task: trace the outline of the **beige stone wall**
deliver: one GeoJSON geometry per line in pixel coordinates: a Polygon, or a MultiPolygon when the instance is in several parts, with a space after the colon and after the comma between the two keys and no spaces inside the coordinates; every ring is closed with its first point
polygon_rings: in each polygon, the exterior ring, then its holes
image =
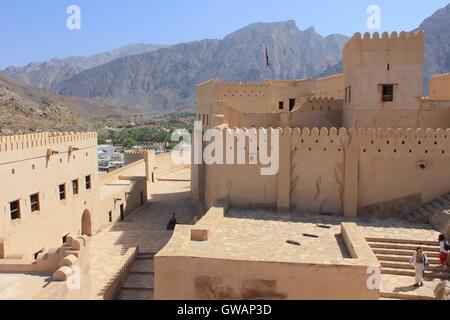
{"type": "Polygon", "coordinates": [[[314,95],[322,97],[332,97],[339,101],[344,99],[344,74],[339,74],[332,76],[316,79],[314,81],[314,95]]]}
{"type": "Polygon", "coordinates": [[[189,162],[191,157],[190,152],[184,153],[180,151],[172,151],[181,159],[185,159],[186,163],[179,164],[172,162],[172,152],[169,152],[156,155],[155,165],[156,167],[155,173],[157,178],[182,169],[187,168],[190,166],[189,162]]]}
{"type": "Polygon", "coordinates": [[[417,196],[424,204],[450,191],[450,130],[391,130],[377,130],[369,129],[360,131],[358,135],[359,143],[358,157],[360,164],[359,168],[358,205],[361,212],[376,210],[373,205],[380,204],[390,201],[394,202],[391,209],[394,214],[396,210],[401,210],[404,205],[408,211],[408,203],[415,203],[409,198],[417,196]],[[421,168],[422,164],[426,168],[421,168]]]}
{"type": "Polygon", "coordinates": [[[154,162],[147,163],[144,158],[130,163],[124,167],[109,173],[101,177],[102,188],[100,194],[100,198],[98,215],[98,219],[102,227],[110,225],[128,216],[141,206],[146,203],[151,199],[151,191],[152,185],[151,178],[151,174],[147,177],[147,169],[154,167],[154,162]],[[109,212],[112,216],[111,222],[109,219],[109,212]],[[121,214],[121,207],[123,207],[123,214],[121,214]]]}
{"type": "Polygon", "coordinates": [[[121,204],[124,209],[123,218],[151,199],[151,179],[155,164],[154,153],[146,152],[134,158],[132,163],[99,178],[97,164],[97,137],[95,133],[40,133],[27,135],[0,137],[0,209],[1,213],[0,224],[0,259],[7,259],[20,270],[22,262],[33,261],[36,253],[61,246],[64,237],[70,234],[77,235],[86,234],[90,236],[121,218],[121,204]],[[10,212],[10,201],[20,201],[20,219],[12,220],[10,212]],[[32,213],[30,196],[39,193],[39,210],[32,213]],[[60,201],[59,188],[61,184],[65,185],[66,199],[60,201]],[[74,179],[78,179],[79,194],[74,194],[72,184],[74,179]],[[91,188],[87,189],[86,176],[91,176],[91,188]],[[110,223],[109,212],[113,213],[110,223]]]}
{"type": "Polygon", "coordinates": [[[97,209],[98,203],[98,195],[100,184],[97,172],[97,138],[95,133],[73,134],[56,134],[47,133],[31,135],[6,137],[0,138],[0,203],[1,216],[0,221],[0,238],[4,248],[4,258],[10,257],[32,259],[34,254],[43,249],[60,246],[65,235],[72,234],[80,234],[82,230],[82,216],[85,211],[90,212],[91,216],[93,229],[99,228],[94,213],[97,209]],[[20,219],[12,220],[10,213],[10,202],[20,200],[20,219]],[[39,193],[40,211],[31,212],[30,195],[39,193]],[[66,200],[60,200],[59,194],[59,184],[66,184],[66,200]],[[79,180],[79,195],[73,195],[72,182],[75,178],[79,180]],[[87,175],[91,176],[91,190],[86,190],[85,179],[87,175]]]}
{"type": "MultiPolygon", "coordinates": [[[[403,32],[398,34],[394,31],[391,35],[384,33],[380,36],[377,32],[372,36],[367,32],[361,39],[361,34],[357,33],[352,38],[345,46],[343,52],[344,74],[344,86],[347,92],[352,91],[345,100],[346,115],[344,121],[344,127],[358,127],[353,116],[353,110],[419,110],[423,89],[423,68],[424,46],[424,32],[407,33],[403,32]],[[382,102],[382,84],[394,84],[394,102],[382,102]]],[[[366,118],[371,114],[364,114],[366,118]]],[[[378,117],[378,113],[372,116],[378,117]]],[[[404,127],[408,125],[400,125],[404,127]]]]}
{"type": "Polygon", "coordinates": [[[309,98],[290,114],[290,119],[289,126],[292,128],[303,128],[307,127],[311,128],[316,127],[320,128],[325,127],[329,128],[334,127],[340,127],[343,120],[343,101],[334,99],[333,97],[312,97],[314,98],[309,98]]]}
{"type": "Polygon", "coordinates": [[[155,299],[162,300],[252,300],[258,299],[269,300],[334,300],[353,300],[378,299],[377,292],[366,289],[367,275],[367,268],[319,265],[295,264],[216,259],[183,257],[162,257],[157,260],[155,269],[156,279],[155,299]]]}
{"type": "Polygon", "coordinates": [[[219,199],[228,199],[233,206],[274,207],[291,209],[304,212],[319,213],[323,212],[350,215],[361,213],[381,213],[385,211],[395,214],[414,209],[450,191],[450,155],[450,130],[444,130],[362,129],[358,131],[342,129],[284,129],[280,137],[280,171],[275,176],[263,176],[260,172],[261,165],[248,165],[248,154],[246,165],[206,165],[204,180],[205,203],[210,207],[219,199]]]}
{"type": "MultiPolygon", "coordinates": [[[[155,256],[155,299],[160,300],[311,300],[316,299],[325,300],[330,299],[347,300],[379,300],[379,289],[371,289],[368,285],[371,274],[369,268],[379,269],[379,263],[355,224],[343,224],[341,232],[347,247],[351,249],[352,257],[348,259],[343,258],[338,261],[317,261],[317,263],[292,263],[260,259],[256,253],[252,252],[247,257],[227,259],[226,254],[219,250],[206,252],[200,256],[192,255],[189,249],[189,243],[194,240],[191,236],[200,229],[209,229],[220,223],[220,215],[224,214],[216,212],[219,208],[213,208],[205,217],[209,222],[200,221],[198,226],[177,226],[174,234],[167,246],[155,256]]],[[[213,241],[214,234],[211,239],[207,237],[199,240],[203,241],[213,241]]]]}
{"type": "Polygon", "coordinates": [[[429,98],[432,100],[450,100],[450,73],[445,73],[447,74],[443,74],[434,76],[430,79],[429,88],[429,98]]]}

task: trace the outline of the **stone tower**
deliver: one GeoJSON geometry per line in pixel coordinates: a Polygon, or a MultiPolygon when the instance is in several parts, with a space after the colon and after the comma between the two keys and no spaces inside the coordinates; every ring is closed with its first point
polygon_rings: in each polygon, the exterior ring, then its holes
{"type": "Polygon", "coordinates": [[[344,76],[344,127],[402,127],[405,120],[420,108],[420,99],[423,93],[424,34],[422,31],[408,33],[402,32],[398,35],[395,31],[391,34],[383,33],[381,37],[377,32],[371,36],[368,32],[362,38],[360,33],[356,33],[347,43],[343,52],[344,76]]]}

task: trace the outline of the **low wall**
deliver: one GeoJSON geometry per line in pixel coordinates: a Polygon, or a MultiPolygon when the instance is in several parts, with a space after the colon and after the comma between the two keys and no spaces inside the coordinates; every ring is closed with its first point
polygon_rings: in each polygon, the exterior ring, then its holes
{"type": "MultiPolygon", "coordinates": [[[[380,265],[355,224],[343,224],[342,229],[342,234],[349,249],[352,253],[352,258],[334,262],[319,261],[315,264],[307,263],[294,263],[267,261],[255,261],[250,252],[248,260],[241,258],[231,259],[219,258],[220,252],[207,252],[201,256],[189,256],[189,236],[196,227],[177,226],[174,236],[166,247],[155,256],[155,299],[160,300],[378,300],[380,295],[379,287],[370,285],[371,270],[380,273],[380,265]]],[[[216,223],[212,221],[211,228],[216,223]]]]}
{"type": "Polygon", "coordinates": [[[212,207],[205,215],[202,219],[195,224],[191,231],[191,241],[207,241],[212,235],[219,226],[223,220],[226,213],[229,207],[229,203],[226,201],[221,201],[212,207]]]}
{"type": "Polygon", "coordinates": [[[156,168],[157,166],[156,172],[157,178],[161,177],[161,176],[165,175],[190,167],[191,156],[189,152],[184,154],[180,151],[173,151],[177,157],[183,158],[186,162],[183,164],[177,164],[172,161],[172,152],[164,153],[156,155],[156,168]]]}
{"type": "Polygon", "coordinates": [[[135,263],[138,251],[139,251],[138,247],[128,249],[124,256],[125,262],[121,269],[119,271],[111,282],[110,282],[103,295],[103,300],[114,300],[120,292],[122,286],[126,280],[134,263],[135,263]]]}
{"type": "Polygon", "coordinates": [[[119,179],[122,176],[128,176],[126,177],[135,176],[139,176],[146,177],[145,162],[146,161],[142,159],[137,161],[104,175],[100,176],[100,183],[103,185],[107,184],[119,179]]]}
{"type": "Polygon", "coordinates": [[[89,262],[90,252],[89,244],[81,249],[78,253],[75,262],[71,267],[73,274],[73,278],[70,278],[66,281],[52,281],[32,299],[35,300],[89,300],[91,296],[91,275],[89,262]]]}

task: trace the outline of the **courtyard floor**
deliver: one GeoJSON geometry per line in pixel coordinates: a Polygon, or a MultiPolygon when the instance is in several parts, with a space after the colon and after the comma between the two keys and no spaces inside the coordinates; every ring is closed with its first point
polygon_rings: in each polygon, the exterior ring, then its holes
{"type": "Polygon", "coordinates": [[[198,209],[190,201],[190,169],[185,169],[160,178],[158,182],[154,184],[153,200],[124,221],[104,230],[93,237],[90,243],[90,264],[92,291],[92,299],[102,299],[105,289],[123,265],[125,261],[125,254],[128,249],[138,246],[141,253],[156,253],[162,249],[172,236],[172,232],[166,230],[166,225],[175,212],[179,224],[192,224],[194,217],[199,215],[198,209]]]}

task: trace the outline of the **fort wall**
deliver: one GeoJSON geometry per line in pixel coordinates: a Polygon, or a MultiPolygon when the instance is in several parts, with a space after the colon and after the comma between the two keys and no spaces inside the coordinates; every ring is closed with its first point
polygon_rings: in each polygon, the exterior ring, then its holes
{"type": "Polygon", "coordinates": [[[445,73],[447,74],[442,74],[431,77],[429,85],[429,98],[432,100],[450,100],[450,73],[445,73]]]}
{"type": "MultiPolygon", "coordinates": [[[[258,159],[257,164],[249,164],[249,159],[255,155],[246,154],[246,165],[237,165],[215,164],[206,166],[204,178],[205,202],[209,207],[222,198],[229,200],[232,206],[253,207],[266,207],[314,213],[332,213],[350,216],[367,213],[376,214],[388,211],[394,214],[407,213],[450,191],[450,130],[422,130],[364,129],[358,130],[315,128],[293,129],[287,128],[280,131],[280,169],[277,175],[263,176],[260,171],[263,166],[258,159]]],[[[271,150],[272,146],[269,139],[267,148],[271,150]]],[[[247,138],[247,151],[250,142],[247,138]]]]}
{"type": "Polygon", "coordinates": [[[314,95],[321,97],[332,97],[337,100],[344,100],[344,76],[345,75],[341,74],[331,76],[317,79],[314,80],[314,95]]]}

